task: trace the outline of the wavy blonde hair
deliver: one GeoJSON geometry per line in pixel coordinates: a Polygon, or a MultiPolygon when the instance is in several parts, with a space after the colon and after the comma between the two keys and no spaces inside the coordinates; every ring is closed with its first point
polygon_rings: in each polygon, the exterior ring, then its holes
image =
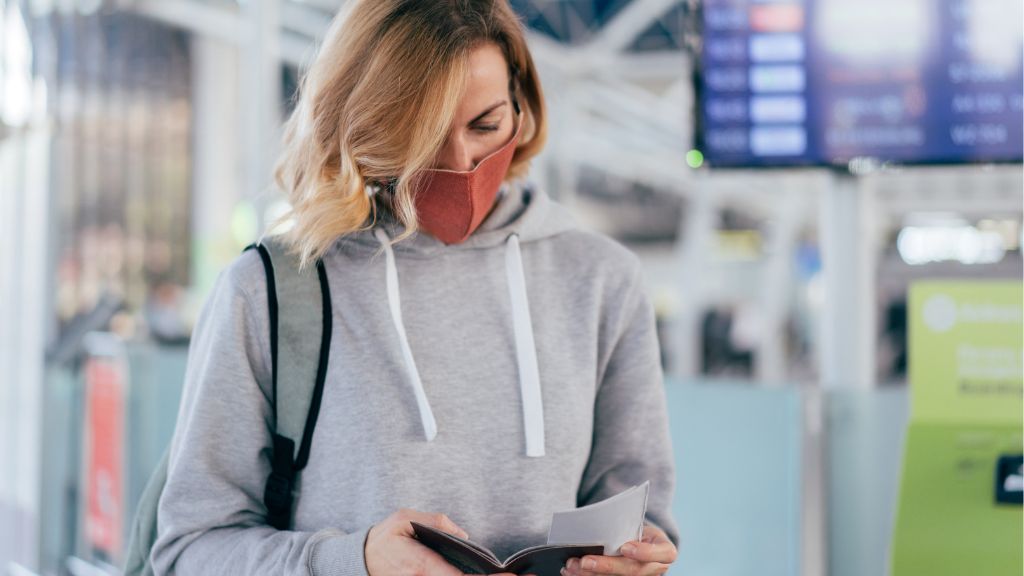
{"type": "Polygon", "coordinates": [[[316,58],[301,83],[296,107],[284,128],[283,151],[275,170],[276,183],[286,193],[291,209],[276,224],[290,219],[292,226],[283,237],[306,267],[324,254],[340,236],[371,227],[376,217],[368,186],[394,185],[393,213],[407,230],[396,240],[404,239],[418,229],[410,182],[419,170],[430,168],[450,129],[466,85],[469,53],[481,44],[494,43],[502,49],[510,69],[511,89],[522,110],[522,132],[506,180],[526,175],[530,159],[540,151],[546,139],[545,109],[539,77],[526,44],[521,23],[506,0],[349,0],[333,21],[316,58]]]}

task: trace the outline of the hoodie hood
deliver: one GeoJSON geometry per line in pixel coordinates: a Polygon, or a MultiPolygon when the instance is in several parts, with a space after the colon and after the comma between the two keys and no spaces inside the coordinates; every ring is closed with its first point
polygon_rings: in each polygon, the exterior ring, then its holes
{"type": "Polygon", "coordinates": [[[417,364],[411,348],[402,314],[401,296],[396,253],[403,257],[443,255],[448,250],[501,249],[505,250],[505,273],[512,316],[509,323],[514,336],[527,457],[542,457],[546,454],[542,393],[533,326],[529,305],[521,247],[523,243],[544,239],[575,227],[570,215],[546,196],[528,187],[510,184],[502,187],[494,207],[479,229],[463,243],[448,245],[427,233],[417,233],[405,241],[392,245],[392,239],[405,230],[388,210],[379,210],[379,219],[371,230],[358,233],[353,240],[364,247],[371,234],[375,244],[385,252],[385,277],[388,306],[405,367],[406,379],[416,400],[425,440],[429,442],[436,438],[438,427],[429,399],[426,394],[417,364]]]}

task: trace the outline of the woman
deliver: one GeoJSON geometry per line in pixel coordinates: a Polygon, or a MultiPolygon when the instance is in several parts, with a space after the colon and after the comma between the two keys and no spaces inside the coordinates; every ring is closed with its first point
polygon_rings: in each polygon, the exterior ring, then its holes
{"type": "Polygon", "coordinates": [[[196,327],[153,554],[156,571],[168,574],[456,575],[460,573],[414,539],[410,521],[428,524],[486,545],[502,557],[545,540],[552,513],[595,502],[650,479],[651,489],[642,541],[623,548],[624,556],[575,558],[566,569],[571,574],[662,574],[676,557],[677,530],[669,512],[674,476],[652,307],[644,295],[637,258],[607,238],[577,229],[566,212],[542,192],[516,182],[546,139],[542,91],[518,21],[505,0],[349,0],[306,78],[286,135],[277,179],[293,206],[287,241],[309,264],[321,257],[331,285],[334,329],[326,384],[308,465],[301,476],[291,531],[268,527],[261,497],[270,464],[269,346],[265,274],[258,256],[248,251],[222,273],[196,327]]]}

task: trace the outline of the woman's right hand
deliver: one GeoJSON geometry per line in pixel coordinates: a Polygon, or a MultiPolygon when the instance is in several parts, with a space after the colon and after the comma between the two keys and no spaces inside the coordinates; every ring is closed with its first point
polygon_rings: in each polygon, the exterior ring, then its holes
{"type": "Polygon", "coordinates": [[[427,513],[403,508],[393,513],[383,521],[372,527],[368,534],[364,550],[365,562],[369,576],[463,576],[463,573],[451,565],[438,554],[419,543],[415,538],[411,521],[432,527],[467,540],[469,535],[444,514],[438,513],[427,513]]]}

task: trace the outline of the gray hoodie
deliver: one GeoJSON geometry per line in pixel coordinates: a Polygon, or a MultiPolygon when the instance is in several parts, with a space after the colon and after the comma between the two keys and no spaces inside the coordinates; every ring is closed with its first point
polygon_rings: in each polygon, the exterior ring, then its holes
{"type": "Polygon", "coordinates": [[[638,259],[611,239],[576,228],[566,210],[535,189],[509,185],[482,227],[461,245],[447,246],[425,233],[388,247],[401,226],[386,217],[373,229],[339,239],[323,257],[332,292],[334,329],[324,393],[308,465],[299,477],[293,529],[281,532],[265,524],[262,495],[270,467],[271,426],[269,329],[264,269],[255,251],[244,253],[222,272],[200,316],[191,345],[183,397],[172,442],[167,483],[158,508],[158,538],[152,553],[156,574],[366,575],[363,547],[369,528],[400,508],[444,513],[501,559],[523,548],[545,542],[552,513],[597,501],[650,479],[647,522],[662,528],[677,545],[678,532],[670,511],[675,479],[653,311],[643,289],[638,259]]]}

